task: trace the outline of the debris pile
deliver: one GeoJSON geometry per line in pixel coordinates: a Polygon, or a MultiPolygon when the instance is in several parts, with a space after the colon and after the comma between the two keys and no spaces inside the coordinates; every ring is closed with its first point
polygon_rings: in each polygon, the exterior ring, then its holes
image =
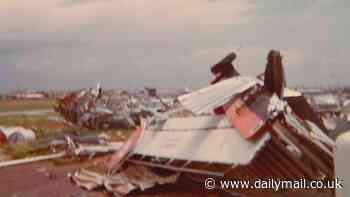
{"type": "Polygon", "coordinates": [[[91,89],[89,90],[83,90],[76,92],[70,94],[62,98],[57,101],[58,104],[55,109],[58,112],[69,122],[82,128],[97,129],[111,129],[115,128],[119,129],[124,128],[133,128],[135,124],[129,113],[128,109],[120,107],[126,103],[119,103],[116,111],[107,106],[107,102],[102,97],[102,90],[98,89],[98,93],[94,93],[91,89]]]}
{"type": "MultiPolygon", "coordinates": [[[[102,187],[116,196],[124,196],[135,190],[144,190],[158,185],[176,183],[181,175],[202,184],[205,177],[230,180],[252,180],[272,178],[276,180],[330,180],[335,178],[333,153],[335,149],[335,142],[328,136],[329,132],[318,113],[313,110],[302,93],[296,90],[287,88],[281,54],[273,49],[268,55],[265,72],[257,78],[243,76],[238,73],[232,63],[236,58],[236,53],[231,53],[211,68],[214,78],[207,87],[179,96],[176,103],[160,98],[154,88],[146,88],[149,96],[157,101],[154,107],[152,99],[138,99],[124,92],[117,100],[104,96],[100,85],[96,90],[86,89],[72,93],[58,100],[56,109],[64,118],[67,123],[90,129],[136,128],[127,141],[121,143],[110,139],[108,135],[88,136],[63,135],[47,142],[42,146],[51,150],[54,154],[39,157],[0,163],[0,167],[63,157],[87,157],[91,159],[98,155],[108,155],[101,158],[103,170],[83,169],[69,175],[71,180],[77,185],[88,190],[93,190],[102,187]]],[[[12,139],[7,129],[0,128],[0,142],[36,139],[23,130],[12,139]]],[[[269,190],[239,189],[235,190],[231,189],[227,193],[262,196],[269,190]]]]}
{"type": "Polygon", "coordinates": [[[105,134],[93,135],[87,135],[79,136],[72,134],[64,134],[66,135],[56,136],[51,139],[43,139],[36,141],[20,141],[16,144],[9,144],[12,145],[16,145],[20,143],[29,143],[33,146],[33,150],[48,153],[45,155],[36,156],[22,159],[4,161],[0,163],[0,168],[16,165],[18,165],[41,161],[48,160],[56,159],[66,157],[87,158],[91,159],[98,156],[114,153],[122,147],[123,142],[119,142],[112,140],[109,136],[105,134]]]}
{"type": "Polygon", "coordinates": [[[108,191],[113,193],[116,196],[124,196],[134,190],[139,190],[143,191],[156,185],[162,185],[166,184],[175,183],[179,177],[180,173],[176,173],[172,175],[164,176],[152,171],[152,169],[147,167],[142,166],[130,165],[121,172],[110,176],[105,176],[98,173],[90,172],[92,171],[83,170],[76,172],[72,175],[72,179],[77,185],[86,189],[91,190],[96,189],[102,186],[108,191]]]}
{"type": "Polygon", "coordinates": [[[80,91],[71,93],[57,100],[57,104],[55,111],[61,114],[67,122],[71,123],[80,127],[80,128],[99,129],[117,129],[134,128],[135,126],[140,124],[140,117],[148,117],[165,112],[174,107],[174,102],[172,98],[161,98],[157,93],[157,89],[153,88],[145,88],[147,93],[140,95],[137,94],[133,95],[125,91],[123,91],[116,95],[104,95],[99,85],[96,90],[88,89],[90,90],[85,89],[80,91]]]}
{"type": "MultiPolygon", "coordinates": [[[[178,97],[181,107],[142,121],[141,127],[137,128],[127,142],[113,155],[106,162],[106,166],[109,172],[115,172],[119,175],[124,173],[124,165],[146,166],[155,171],[162,169],[170,172],[191,175],[196,180],[202,180],[201,177],[214,177],[218,179],[224,178],[230,180],[238,179],[255,180],[261,178],[272,178],[282,180],[299,180],[303,178],[310,180],[325,180],[334,178],[334,165],[333,160],[334,142],[324,133],[327,133],[322,122],[307,103],[301,93],[285,87],[285,81],[280,53],[276,51],[271,51],[268,57],[268,62],[263,81],[259,79],[241,76],[235,74],[225,75],[222,71],[214,72],[215,80],[210,85],[192,93],[178,97]],[[174,117],[173,114],[183,110],[189,112],[186,117],[174,117]]],[[[76,174],[73,178],[78,185],[94,183],[88,180],[79,180],[80,174],[76,174]]],[[[257,191],[249,190],[226,191],[232,193],[253,193],[257,191]]],[[[224,63],[231,63],[235,56],[229,54],[229,61],[221,61],[220,65],[224,63]]],[[[124,188],[136,180],[130,180],[124,183],[124,188]]],[[[213,68],[226,68],[234,65],[217,66],[213,68]]],[[[120,193],[126,194],[124,189],[120,189],[120,193]]],[[[137,181],[142,181],[144,177],[140,176],[137,181]]]]}

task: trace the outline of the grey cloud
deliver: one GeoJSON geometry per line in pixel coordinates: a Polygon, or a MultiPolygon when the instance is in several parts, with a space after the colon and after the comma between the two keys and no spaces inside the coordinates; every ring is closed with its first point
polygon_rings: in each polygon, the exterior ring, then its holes
{"type": "MultiPolygon", "coordinates": [[[[239,70],[245,74],[253,75],[263,72],[266,54],[270,48],[280,49],[283,53],[287,72],[288,83],[294,85],[309,85],[350,83],[350,79],[346,73],[350,73],[350,68],[347,64],[347,52],[350,48],[347,44],[349,29],[348,12],[346,7],[350,7],[348,1],[286,1],[282,2],[276,0],[267,2],[257,1],[250,1],[257,7],[239,15],[242,19],[250,18],[242,23],[236,23],[241,19],[232,17],[232,25],[226,23],[216,26],[205,25],[206,29],[199,26],[192,27],[188,24],[194,24],[197,18],[191,19],[191,23],[186,21],[176,20],[168,24],[153,24],[151,18],[145,19],[131,15],[114,17],[109,15],[96,16],[91,22],[80,24],[73,28],[63,28],[56,31],[42,27],[34,32],[30,28],[0,34],[0,66],[2,70],[0,74],[0,92],[6,90],[17,88],[41,88],[45,89],[60,88],[79,88],[93,85],[99,82],[108,87],[138,88],[147,85],[162,87],[199,87],[207,84],[210,79],[209,67],[231,50],[237,50],[239,46],[243,46],[238,53],[237,65],[239,70]]],[[[197,19],[205,24],[206,17],[216,17],[211,15],[204,15],[197,19]]],[[[78,10],[80,6],[73,6],[78,10]]],[[[163,22],[168,20],[156,20],[163,22]]]]}
{"type": "Polygon", "coordinates": [[[65,0],[61,2],[60,1],[59,6],[66,7],[76,6],[89,3],[105,2],[111,2],[114,0],[65,0]]]}

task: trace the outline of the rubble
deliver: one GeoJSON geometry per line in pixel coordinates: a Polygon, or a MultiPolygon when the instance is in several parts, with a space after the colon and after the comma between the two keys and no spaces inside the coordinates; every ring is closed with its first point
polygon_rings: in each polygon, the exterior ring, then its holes
{"type": "MultiPolygon", "coordinates": [[[[215,78],[208,86],[178,97],[178,104],[159,97],[155,88],[146,88],[150,98],[145,99],[122,92],[116,101],[104,95],[100,84],[95,91],[86,89],[69,94],[57,101],[56,111],[60,113],[67,123],[83,128],[93,129],[136,128],[126,142],[111,142],[108,135],[86,136],[64,135],[50,140],[42,146],[52,150],[55,154],[0,163],[0,167],[63,157],[85,157],[92,158],[98,155],[109,155],[108,159],[102,158],[103,171],[82,169],[70,175],[71,180],[77,185],[88,190],[94,190],[101,187],[117,196],[124,196],[135,190],[144,190],[159,185],[176,183],[180,175],[202,183],[203,178],[209,177],[217,179],[236,180],[255,180],[263,178],[272,178],[276,180],[330,180],[335,178],[334,161],[335,141],[330,136],[329,126],[309,104],[304,94],[299,91],[286,87],[286,83],[281,54],[273,49],[268,55],[265,73],[258,78],[243,76],[236,71],[232,63],[236,57],[236,53],[231,53],[212,67],[211,71],[215,78]]],[[[265,196],[265,192],[252,189],[230,189],[226,193],[254,196],[265,196]]],[[[0,134],[4,133],[7,141],[11,138],[0,127],[0,134]]],[[[332,132],[336,133],[338,123],[334,123],[332,132]]],[[[125,136],[119,131],[115,133],[119,137],[125,136]]],[[[29,136],[23,134],[23,139],[30,140],[29,136]]],[[[346,130],[345,125],[341,130],[346,130]]]]}
{"type": "Polygon", "coordinates": [[[153,116],[156,114],[162,113],[172,108],[174,104],[173,98],[161,98],[157,93],[157,89],[153,88],[145,88],[149,95],[132,95],[127,92],[122,92],[114,96],[108,95],[104,95],[102,90],[96,90],[86,89],[69,94],[62,98],[57,100],[57,105],[55,109],[58,112],[63,116],[66,121],[81,128],[98,129],[122,129],[135,128],[135,126],[140,124],[139,119],[142,117],[148,117],[153,116]]]}
{"type": "Polygon", "coordinates": [[[94,172],[86,170],[82,170],[73,174],[71,178],[77,185],[84,188],[88,190],[92,190],[102,186],[108,191],[114,193],[115,196],[124,196],[134,190],[138,189],[143,191],[156,185],[162,185],[166,184],[175,183],[179,177],[179,173],[174,174],[166,176],[159,175],[154,172],[149,168],[143,166],[135,165],[127,166],[126,169],[119,173],[108,176],[94,172]]]}
{"type": "MultiPolygon", "coordinates": [[[[311,180],[325,180],[335,178],[334,171],[333,152],[336,144],[327,136],[323,126],[312,110],[304,115],[294,108],[309,106],[303,99],[302,93],[284,88],[285,82],[281,60],[269,60],[264,82],[258,79],[235,75],[216,80],[212,85],[178,98],[182,106],[173,111],[169,111],[161,116],[156,116],[143,123],[132,135],[129,140],[105,163],[110,172],[124,173],[123,166],[128,165],[146,166],[155,170],[162,169],[187,175],[222,178],[229,180],[239,179],[254,180],[264,177],[285,180],[297,180],[304,178],[311,180]],[[192,115],[184,117],[174,117],[170,114],[184,109],[190,111],[192,115]],[[274,70],[276,63],[279,70],[274,70]],[[302,98],[298,99],[288,100],[288,98],[302,98]]],[[[131,181],[129,179],[119,191],[124,194],[129,193],[131,181]]],[[[244,194],[257,192],[251,189],[234,191],[229,190],[226,192],[244,194]]],[[[273,58],[282,57],[278,52],[272,51],[273,58]]]]}
{"type": "Polygon", "coordinates": [[[56,106],[55,111],[59,112],[67,121],[82,128],[97,129],[129,128],[133,128],[135,124],[127,110],[114,111],[107,106],[107,102],[103,101],[102,96],[97,96],[96,93],[91,90],[83,90],[69,94],[62,98],[57,100],[58,105],[56,106]]]}
{"type": "MultiPolygon", "coordinates": [[[[54,153],[51,154],[40,156],[31,157],[22,159],[14,160],[0,162],[0,168],[5,167],[16,165],[20,165],[40,161],[56,159],[66,157],[85,157],[92,158],[98,155],[103,155],[117,151],[122,147],[123,143],[121,142],[107,142],[103,141],[101,142],[102,138],[90,137],[77,137],[65,135],[63,139],[54,139],[49,142],[49,149],[54,153]]],[[[42,149],[46,149],[44,148],[48,146],[45,144],[37,144],[36,146],[42,149]]]]}

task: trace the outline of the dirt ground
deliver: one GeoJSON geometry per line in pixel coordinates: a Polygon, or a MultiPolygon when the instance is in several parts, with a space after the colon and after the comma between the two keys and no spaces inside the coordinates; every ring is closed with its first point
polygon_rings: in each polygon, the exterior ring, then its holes
{"type": "MultiPolygon", "coordinates": [[[[18,166],[16,166],[0,169],[0,196],[3,197],[112,197],[113,195],[108,193],[102,189],[97,191],[88,192],[78,187],[71,182],[67,175],[87,165],[78,162],[61,165],[56,163],[47,161],[18,166]]],[[[137,191],[128,195],[128,197],[208,197],[235,197],[224,193],[216,191],[210,192],[206,190],[198,184],[187,180],[182,180],[175,184],[160,186],[144,191],[137,191]]],[[[332,197],[332,193],[327,193],[315,191],[311,191],[306,193],[298,193],[294,192],[271,195],[271,197],[307,197],[311,196],[320,197],[332,197]]]]}
{"type": "MultiPolygon", "coordinates": [[[[0,196],[3,197],[111,197],[114,196],[102,190],[98,191],[88,192],[78,187],[71,182],[67,175],[68,174],[82,167],[80,164],[59,165],[55,165],[51,162],[41,162],[5,168],[0,170],[0,196]]],[[[179,183],[181,184],[170,185],[166,185],[158,187],[141,192],[140,191],[131,193],[128,197],[175,197],[179,196],[190,197],[216,197],[223,196],[222,194],[215,192],[210,193],[201,188],[197,185],[193,184],[187,184],[179,183]]]]}

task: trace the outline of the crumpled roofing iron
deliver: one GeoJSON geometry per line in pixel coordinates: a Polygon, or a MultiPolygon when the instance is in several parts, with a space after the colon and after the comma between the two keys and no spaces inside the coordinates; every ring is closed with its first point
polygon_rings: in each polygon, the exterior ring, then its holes
{"type": "MultiPolygon", "coordinates": [[[[322,180],[334,178],[334,171],[333,156],[334,144],[327,136],[320,134],[316,124],[309,124],[307,120],[295,114],[287,102],[280,98],[282,89],[278,89],[278,97],[274,94],[275,90],[269,92],[268,88],[264,87],[262,81],[253,78],[237,76],[204,88],[198,91],[182,96],[178,99],[184,108],[192,112],[197,117],[175,118],[170,118],[151,121],[151,125],[147,125],[138,129],[120,150],[113,155],[107,166],[118,169],[124,164],[134,164],[184,173],[190,173],[195,176],[214,176],[219,179],[223,177],[227,180],[255,180],[265,178],[272,178],[278,180],[299,180],[303,178],[310,180],[322,180]],[[213,111],[219,107],[224,111],[225,116],[218,116],[213,111]],[[252,137],[256,131],[261,134],[257,137],[252,137]],[[246,113],[240,113],[242,109],[246,109],[246,113]],[[245,124],[240,124],[244,118],[245,124]],[[246,124],[252,127],[245,128],[246,124]],[[249,136],[244,135],[248,132],[249,136]]],[[[244,190],[227,190],[232,193],[250,193],[253,189],[249,188],[244,190]]],[[[300,96],[295,91],[291,91],[290,97],[300,96]]],[[[258,191],[263,196],[265,192],[258,191]]]]}
{"type": "Polygon", "coordinates": [[[248,141],[243,138],[237,130],[231,127],[225,116],[207,116],[205,117],[179,118],[172,119],[172,117],[166,121],[163,126],[164,130],[154,131],[145,130],[133,152],[134,154],[164,158],[169,158],[183,160],[188,160],[202,162],[211,162],[229,164],[245,164],[249,163],[259,149],[270,139],[270,135],[268,133],[260,139],[256,141],[248,141]],[[188,123],[193,122],[193,124],[188,123]]]}
{"type": "Polygon", "coordinates": [[[260,82],[256,79],[248,77],[242,76],[237,76],[206,87],[192,93],[181,96],[178,99],[183,106],[191,111],[196,115],[208,113],[211,114],[215,108],[222,105],[228,101],[234,96],[239,94],[247,90],[260,82]]]}
{"type": "MultiPolygon", "coordinates": [[[[237,76],[232,78],[222,81],[213,85],[208,86],[194,92],[180,96],[178,99],[184,107],[192,112],[197,115],[204,114],[212,114],[214,109],[221,106],[227,102],[232,98],[257,85],[263,86],[263,81],[258,79],[244,76],[237,76]]],[[[289,88],[284,88],[284,97],[298,97],[302,95],[301,93],[293,89],[289,88]]]]}

